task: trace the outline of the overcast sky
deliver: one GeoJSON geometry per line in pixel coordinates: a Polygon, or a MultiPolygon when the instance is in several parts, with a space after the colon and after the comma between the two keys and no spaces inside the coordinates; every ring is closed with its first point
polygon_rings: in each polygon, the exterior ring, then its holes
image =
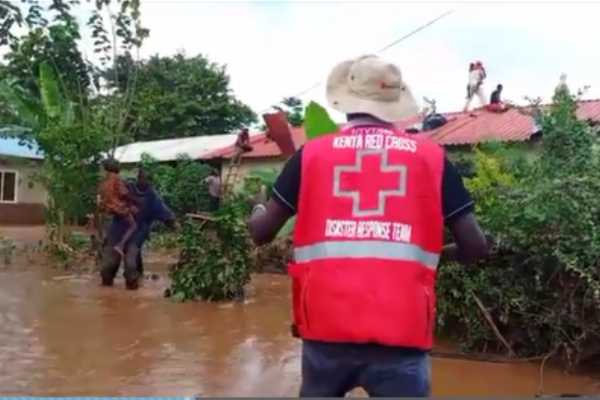
{"type": "MultiPolygon", "coordinates": [[[[381,54],[399,65],[417,97],[428,96],[436,98],[440,109],[446,111],[459,110],[464,102],[468,62],[477,59],[482,60],[488,69],[487,93],[498,83],[504,83],[505,97],[519,102],[524,95],[550,97],[562,71],[567,72],[571,88],[591,85],[588,97],[600,97],[600,37],[597,33],[600,13],[600,3],[502,2],[457,3],[433,2],[226,2],[213,3],[194,0],[143,0],[143,19],[152,32],[142,54],[170,54],[181,48],[189,54],[203,53],[218,62],[228,64],[233,87],[237,95],[259,113],[284,96],[294,95],[325,79],[330,69],[336,62],[365,53],[372,53],[450,9],[456,10],[453,14],[381,54]]],[[[304,95],[303,99],[324,102],[324,86],[320,85],[304,95]]]]}
{"type": "MultiPolygon", "coordinates": [[[[600,13],[600,3],[572,2],[483,2],[474,3],[426,2],[313,2],[307,1],[285,2],[205,2],[197,0],[142,0],[142,18],[151,33],[142,51],[143,56],[158,53],[165,56],[182,49],[191,56],[201,52],[214,61],[227,64],[235,94],[259,113],[285,96],[293,96],[323,80],[336,62],[367,53],[372,53],[449,10],[456,10],[453,14],[381,54],[401,67],[408,83],[417,97],[428,96],[437,99],[440,111],[460,110],[464,101],[468,63],[477,59],[483,61],[488,71],[486,90],[488,94],[497,83],[504,83],[505,97],[519,103],[525,95],[549,98],[561,72],[566,71],[570,87],[591,86],[587,98],[600,97],[600,37],[597,33],[600,13]]],[[[305,100],[314,100],[324,103],[324,86],[320,85],[301,97],[305,100]]]]}

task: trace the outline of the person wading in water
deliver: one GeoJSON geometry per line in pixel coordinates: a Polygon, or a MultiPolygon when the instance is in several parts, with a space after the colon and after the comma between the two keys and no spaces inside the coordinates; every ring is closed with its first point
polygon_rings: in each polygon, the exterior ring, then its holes
{"type": "Polygon", "coordinates": [[[303,339],[301,397],[342,397],[355,387],[363,387],[371,397],[426,397],[430,395],[430,366],[428,352],[432,349],[435,318],[435,288],[436,270],[440,257],[465,263],[475,262],[488,254],[488,246],[474,216],[474,205],[456,169],[446,156],[442,147],[427,139],[417,140],[394,127],[393,122],[417,115],[418,109],[398,67],[372,55],[340,63],[330,74],[327,83],[327,97],[331,107],[347,115],[348,123],[341,132],[310,140],[287,161],[273,188],[273,196],[267,201],[264,194],[250,199],[254,205],[248,225],[253,240],[258,246],[271,241],[290,218],[296,214],[294,233],[295,261],[287,267],[292,283],[293,324],[292,333],[303,339]],[[443,246],[444,225],[451,231],[456,243],[443,246]]]}
{"type": "Polygon", "coordinates": [[[136,180],[126,182],[126,186],[131,196],[136,199],[138,206],[138,212],[136,216],[136,230],[124,246],[124,258],[119,257],[114,249],[115,245],[120,241],[128,225],[123,219],[115,215],[108,226],[105,245],[102,254],[100,274],[103,286],[112,286],[122,260],[124,264],[124,277],[127,290],[136,290],[139,286],[139,282],[143,275],[141,250],[144,244],[149,237],[152,225],[156,221],[160,221],[172,228],[177,228],[178,224],[173,213],[165,204],[161,196],[151,187],[149,177],[143,169],[139,168],[136,180]]]}
{"type": "Polygon", "coordinates": [[[99,208],[101,212],[121,218],[127,225],[127,229],[123,234],[121,240],[114,246],[114,250],[119,254],[121,258],[124,257],[123,249],[125,245],[137,228],[135,217],[138,211],[133,198],[119,175],[120,171],[119,161],[113,159],[106,159],[101,163],[106,174],[100,186],[99,195],[99,208]]]}

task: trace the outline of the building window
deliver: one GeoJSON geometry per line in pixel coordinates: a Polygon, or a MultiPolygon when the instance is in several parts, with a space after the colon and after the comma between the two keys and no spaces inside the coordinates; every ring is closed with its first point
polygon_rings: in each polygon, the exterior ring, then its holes
{"type": "Polygon", "coordinates": [[[18,184],[17,173],[16,171],[4,171],[0,170],[0,202],[17,202],[17,188],[18,184]]]}

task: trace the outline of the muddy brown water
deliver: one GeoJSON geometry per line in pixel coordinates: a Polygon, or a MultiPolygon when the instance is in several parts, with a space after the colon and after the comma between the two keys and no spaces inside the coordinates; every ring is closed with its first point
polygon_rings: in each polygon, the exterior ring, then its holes
{"type": "MultiPolygon", "coordinates": [[[[13,269],[0,272],[0,395],[65,396],[297,396],[300,378],[299,342],[289,336],[289,285],[285,276],[261,275],[253,278],[253,297],[244,303],[224,305],[208,304],[176,304],[162,297],[164,282],[148,282],[137,292],[124,291],[121,281],[113,288],[99,288],[96,276],[67,274],[42,268],[13,269]]],[[[504,364],[434,359],[432,376],[434,397],[530,397],[537,392],[539,366],[531,364],[504,364]]],[[[546,369],[544,390],[548,393],[572,392],[590,394],[600,393],[595,381],[584,377],[563,375],[560,371],[546,369]]]]}

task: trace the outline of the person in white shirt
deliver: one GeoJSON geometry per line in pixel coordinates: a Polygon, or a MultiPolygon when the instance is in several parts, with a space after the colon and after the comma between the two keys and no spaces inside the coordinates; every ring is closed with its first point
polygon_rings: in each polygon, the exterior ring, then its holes
{"type": "Polygon", "coordinates": [[[481,106],[483,107],[487,105],[486,98],[482,88],[484,79],[486,78],[486,72],[481,62],[480,61],[470,64],[469,71],[468,85],[467,92],[467,97],[463,112],[467,112],[469,110],[470,104],[473,97],[477,96],[481,106]]]}
{"type": "Polygon", "coordinates": [[[221,186],[221,181],[219,176],[219,172],[217,170],[213,170],[209,176],[205,179],[205,183],[208,185],[208,189],[210,200],[210,207],[211,211],[216,211],[219,207],[220,200],[222,187],[221,186]]]}

